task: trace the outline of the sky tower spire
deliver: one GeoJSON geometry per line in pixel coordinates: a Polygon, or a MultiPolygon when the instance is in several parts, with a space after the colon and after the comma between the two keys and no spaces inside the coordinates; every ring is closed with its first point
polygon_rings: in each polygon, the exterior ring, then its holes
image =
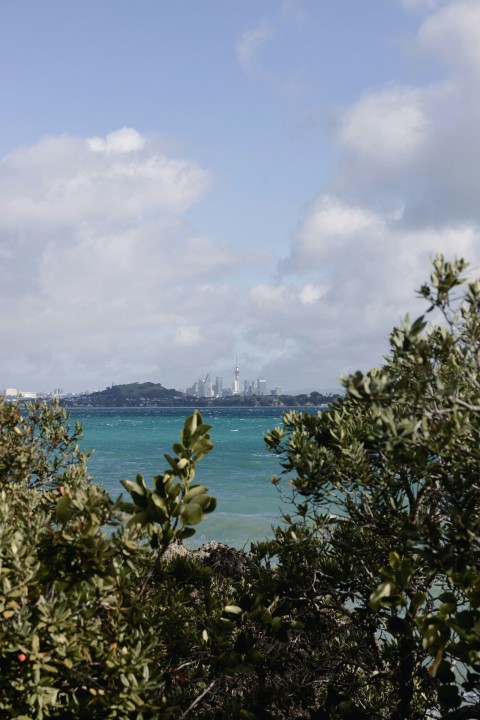
{"type": "Polygon", "coordinates": [[[238,358],[237,353],[236,355],[235,365],[234,376],[234,380],[232,386],[232,394],[235,395],[239,395],[240,393],[239,375],[238,358]]]}

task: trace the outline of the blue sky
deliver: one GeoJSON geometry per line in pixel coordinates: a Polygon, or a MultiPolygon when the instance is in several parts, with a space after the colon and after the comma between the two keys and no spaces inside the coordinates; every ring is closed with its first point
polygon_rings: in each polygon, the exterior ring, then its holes
{"type": "Polygon", "coordinates": [[[84,390],[137,380],[154,380],[170,387],[186,387],[204,371],[230,382],[237,352],[243,380],[266,375],[269,387],[334,389],[339,375],[381,363],[389,330],[404,313],[422,310],[412,291],[428,276],[430,258],[437,250],[464,255],[478,268],[480,121],[480,4],[475,0],[231,0],[114,0],[71,2],[63,0],[0,0],[0,90],[0,286],[1,314],[0,388],[84,390]]]}

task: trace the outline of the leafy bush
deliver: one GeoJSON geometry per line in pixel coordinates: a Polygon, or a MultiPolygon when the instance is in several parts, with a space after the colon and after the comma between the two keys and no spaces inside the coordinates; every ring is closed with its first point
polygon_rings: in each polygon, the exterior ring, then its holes
{"type": "Polygon", "coordinates": [[[157,477],[156,488],[172,487],[171,476],[180,475],[180,486],[172,494],[172,525],[156,513],[155,496],[144,485],[127,484],[135,500],[150,509],[150,498],[154,498],[149,532],[156,550],[142,542],[144,517],[131,516],[128,505],[116,503],[87,476],[86,455],[78,450],[79,427],[69,430],[64,411],[54,405],[34,404],[22,416],[17,406],[0,402],[0,643],[0,714],[2,718],[34,719],[51,718],[149,718],[180,717],[180,709],[187,707],[201,682],[194,673],[179,668],[203,642],[201,633],[212,611],[220,615],[224,604],[205,590],[205,580],[193,564],[182,571],[188,582],[176,583],[178,568],[153,576],[160,552],[171,539],[185,533],[215,504],[203,490],[191,485],[195,463],[211,446],[207,429],[198,413],[188,420],[184,433],[197,423],[201,449],[191,437],[183,440],[182,457],[188,455],[188,478],[178,468],[184,464],[168,456],[177,469],[164,473],[165,486],[157,477]],[[192,598],[192,586],[204,588],[200,602],[192,598]],[[152,527],[159,520],[161,527],[152,527]]]}
{"type": "Polygon", "coordinates": [[[464,294],[453,296],[464,283],[465,262],[448,263],[439,255],[434,262],[430,283],[419,290],[428,303],[427,313],[439,314],[439,323],[428,325],[425,315],[392,331],[389,354],[383,367],[345,378],[346,396],[334,402],[329,411],[314,416],[293,411],[285,414],[283,425],[268,434],[267,444],[280,458],[294,491],[292,516],[287,518],[288,526],[264,552],[283,559],[277,575],[278,591],[292,597],[301,586],[301,600],[320,628],[311,671],[317,668],[317,718],[422,718],[427,717],[480,718],[480,577],[479,573],[480,449],[480,281],[467,283],[464,294]],[[321,637],[326,616],[335,633],[321,637]]]}

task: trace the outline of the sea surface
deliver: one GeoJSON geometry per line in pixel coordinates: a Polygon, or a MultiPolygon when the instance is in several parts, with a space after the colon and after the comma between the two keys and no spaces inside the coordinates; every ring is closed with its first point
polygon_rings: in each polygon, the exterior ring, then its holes
{"type": "MultiPolygon", "coordinates": [[[[205,485],[218,502],[217,509],[197,526],[197,534],[188,542],[194,547],[214,539],[238,548],[248,548],[251,542],[261,540],[272,536],[272,527],[281,523],[281,510],[288,512],[288,505],[283,502],[277,489],[271,482],[272,476],[281,473],[279,459],[267,450],[264,443],[264,436],[267,431],[280,424],[285,408],[203,408],[202,414],[206,422],[212,425],[211,438],[215,445],[215,449],[199,462],[195,481],[205,485]]],[[[82,447],[88,451],[95,450],[88,464],[90,475],[116,498],[124,490],[120,483],[121,479],[135,479],[136,473],[141,472],[150,487],[152,477],[163,472],[169,466],[162,454],[171,452],[172,443],[177,442],[185,419],[194,410],[189,408],[167,408],[85,409],[70,409],[71,420],[80,422],[83,427],[82,447]]],[[[287,491],[287,483],[282,483],[287,491]]]]}

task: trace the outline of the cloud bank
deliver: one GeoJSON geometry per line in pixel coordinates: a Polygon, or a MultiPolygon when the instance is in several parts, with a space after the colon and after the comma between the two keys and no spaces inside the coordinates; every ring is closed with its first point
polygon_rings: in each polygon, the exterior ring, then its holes
{"type": "Polygon", "coordinates": [[[262,284],[251,291],[252,315],[261,318],[250,330],[271,345],[281,349],[280,356],[267,362],[266,371],[297,378],[296,387],[331,386],[336,375],[379,364],[387,348],[386,339],[390,328],[408,311],[416,316],[424,307],[412,293],[428,276],[430,260],[437,252],[469,258],[475,272],[480,272],[480,66],[480,8],[477,2],[458,1],[450,3],[421,3],[431,11],[423,21],[414,40],[412,51],[426,53],[445,68],[443,80],[422,86],[392,84],[367,91],[339,114],[334,139],[338,153],[329,183],[307,207],[291,236],[291,254],[280,263],[280,279],[269,285],[262,284]]]}
{"type": "Polygon", "coordinates": [[[235,343],[229,325],[237,310],[230,282],[237,276],[240,263],[238,251],[192,230],[184,214],[210,190],[213,176],[192,160],[168,157],[155,142],[131,128],[123,128],[102,138],[51,137],[12,153],[0,163],[0,300],[3,311],[0,316],[0,334],[6,351],[0,361],[0,378],[31,378],[37,388],[54,384],[80,389],[108,383],[150,377],[179,383],[181,377],[190,380],[191,368],[208,364],[213,354],[230,356],[235,343]]]}
{"type": "MultiPolygon", "coordinates": [[[[443,2],[403,0],[403,5],[423,10],[411,49],[438,64],[437,81],[420,85],[396,82],[366,90],[353,103],[339,110],[332,140],[337,153],[328,180],[305,205],[292,230],[289,255],[273,259],[263,252],[260,238],[257,252],[246,251],[226,238],[211,237],[189,222],[189,211],[216,193],[213,172],[191,159],[172,155],[157,139],[132,128],[119,128],[102,137],[54,136],[12,152],[0,162],[0,329],[3,351],[0,355],[0,383],[31,389],[92,389],[116,382],[152,380],[183,388],[201,371],[223,374],[226,386],[237,349],[243,377],[265,374],[270,384],[290,389],[336,388],[340,374],[379,364],[387,347],[387,332],[407,311],[416,316],[423,308],[412,292],[428,277],[430,259],[437,251],[466,257],[480,271],[480,18],[478,1],[443,2]]],[[[257,53],[266,49],[273,29],[266,21],[245,34],[237,44],[237,58],[247,74],[258,74],[257,53]]]]}

